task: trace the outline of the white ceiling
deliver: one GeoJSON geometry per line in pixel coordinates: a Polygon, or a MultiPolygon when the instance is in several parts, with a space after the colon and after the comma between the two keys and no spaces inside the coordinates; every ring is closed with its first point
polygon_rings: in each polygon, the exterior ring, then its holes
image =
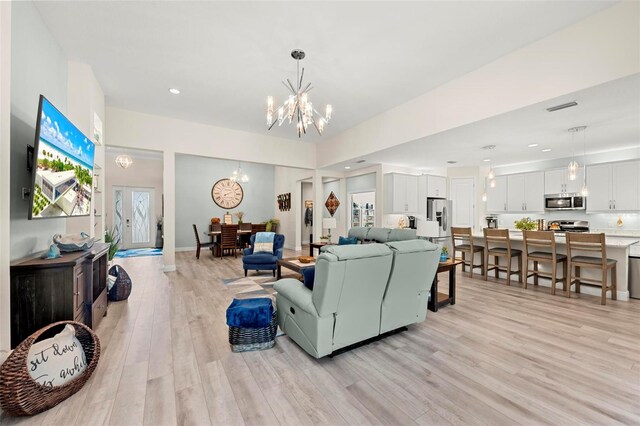
{"type": "MultiPolygon", "coordinates": [[[[269,94],[282,101],[287,92],[280,82],[285,77],[295,78],[295,61],[288,55],[293,48],[301,48],[307,51],[305,81],[313,82],[312,100],[317,107],[330,102],[334,108],[334,118],[324,137],[334,135],[457,77],[612,5],[612,1],[560,1],[320,2],[142,2],[51,2],[36,2],[44,21],[69,57],[90,64],[105,93],[108,105],[116,107],[265,134],[265,101],[269,94]],[[177,97],[167,92],[168,87],[178,87],[183,93],[177,97]]],[[[272,129],[274,136],[296,138],[293,127],[272,129]]],[[[311,135],[305,141],[320,141],[319,137],[311,135]]]]}
{"type": "Polygon", "coordinates": [[[584,152],[582,133],[578,134],[572,146],[569,128],[586,125],[586,153],[591,154],[632,149],[637,151],[635,156],[640,158],[640,73],[627,77],[474,123],[345,162],[333,166],[337,171],[347,165],[355,169],[368,166],[375,162],[425,170],[446,167],[448,160],[457,161],[455,167],[489,165],[482,160],[491,158],[493,166],[501,166],[542,161],[573,156],[574,149],[577,156],[581,156],[584,152]],[[578,102],[578,106],[549,113],[545,108],[566,103],[572,101],[578,102]],[[497,145],[493,151],[481,150],[485,145],[497,145]],[[366,163],[354,164],[359,159],[367,159],[366,163]],[[527,148],[532,143],[538,143],[537,147],[527,148]],[[551,152],[541,152],[545,148],[552,148],[551,152]]]}

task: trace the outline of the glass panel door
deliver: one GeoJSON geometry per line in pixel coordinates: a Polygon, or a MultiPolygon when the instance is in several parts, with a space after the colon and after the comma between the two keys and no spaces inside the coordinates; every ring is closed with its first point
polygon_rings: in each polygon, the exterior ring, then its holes
{"type": "Polygon", "coordinates": [[[139,191],[135,190],[131,192],[132,206],[132,222],[131,226],[132,234],[132,244],[137,244],[150,245],[150,222],[149,218],[150,196],[149,190],[145,190],[139,191]]]}

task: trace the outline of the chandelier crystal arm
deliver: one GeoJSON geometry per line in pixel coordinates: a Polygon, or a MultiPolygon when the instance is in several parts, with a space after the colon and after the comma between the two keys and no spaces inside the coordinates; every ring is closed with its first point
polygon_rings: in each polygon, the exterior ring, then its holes
{"type": "Polygon", "coordinates": [[[296,92],[290,80],[287,77],[286,82],[288,83],[288,87],[283,80],[283,83],[288,90],[290,90],[293,95],[296,95],[296,92]]]}
{"type": "Polygon", "coordinates": [[[298,84],[298,90],[300,90],[302,86],[302,84],[304,73],[304,68],[303,66],[302,71],[301,76],[300,76],[298,84]]]}

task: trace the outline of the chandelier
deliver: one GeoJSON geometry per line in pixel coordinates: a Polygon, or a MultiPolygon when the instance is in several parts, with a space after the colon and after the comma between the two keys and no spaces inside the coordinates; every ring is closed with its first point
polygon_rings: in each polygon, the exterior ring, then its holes
{"type": "Polygon", "coordinates": [[[247,174],[242,172],[241,165],[242,164],[238,163],[238,168],[232,172],[232,174],[229,178],[229,180],[236,182],[242,183],[246,183],[250,180],[247,174]]]}
{"type": "Polygon", "coordinates": [[[115,161],[117,165],[124,169],[125,169],[129,167],[133,164],[133,162],[132,158],[128,155],[120,155],[116,157],[115,161]]]}
{"type": "Polygon", "coordinates": [[[321,135],[325,126],[330,122],[332,111],[332,106],[328,103],[325,108],[325,115],[320,114],[314,107],[308,96],[308,92],[312,90],[313,86],[309,83],[303,88],[304,67],[300,73],[300,60],[305,59],[305,52],[299,49],[291,51],[291,56],[296,60],[297,66],[297,76],[295,87],[288,78],[281,83],[291,92],[288,98],[277,110],[276,115],[274,115],[274,99],[271,95],[267,99],[267,125],[269,131],[277,122],[280,127],[286,119],[291,124],[295,118],[298,137],[307,132],[308,126],[313,125],[318,133],[321,135]]]}

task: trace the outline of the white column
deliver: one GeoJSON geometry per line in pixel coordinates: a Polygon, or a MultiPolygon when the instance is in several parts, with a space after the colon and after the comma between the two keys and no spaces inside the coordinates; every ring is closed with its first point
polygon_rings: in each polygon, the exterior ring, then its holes
{"type": "Polygon", "coordinates": [[[163,156],[163,180],[164,202],[164,230],[163,253],[164,272],[176,271],[175,252],[175,212],[176,208],[175,201],[175,151],[164,151],[163,156]]]}
{"type": "Polygon", "coordinates": [[[383,214],[385,214],[383,209],[384,191],[384,181],[383,174],[382,165],[378,165],[375,172],[376,182],[375,205],[375,227],[383,227],[383,214]]]}
{"type": "Polygon", "coordinates": [[[0,2],[0,350],[10,350],[10,274],[9,270],[10,258],[10,100],[11,42],[11,2],[0,2]]]}
{"type": "Polygon", "coordinates": [[[296,251],[300,251],[302,249],[301,245],[302,237],[302,215],[304,211],[304,200],[302,196],[302,180],[297,180],[295,184],[295,194],[292,194],[292,203],[294,211],[294,223],[295,228],[294,237],[295,235],[294,247],[296,251]]]}
{"type": "Polygon", "coordinates": [[[324,200],[324,194],[322,178],[322,174],[319,170],[315,170],[313,177],[314,204],[313,215],[313,241],[309,242],[319,242],[320,238],[323,234],[322,223],[323,213],[325,208],[324,204],[326,200],[324,200]]]}
{"type": "Polygon", "coordinates": [[[348,209],[348,204],[350,203],[347,192],[346,178],[342,177],[339,181],[339,197],[340,204],[339,209],[341,210],[340,219],[338,227],[332,234],[336,236],[332,239],[337,242],[339,236],[346,236],[349,226],[350,221],[350,217],[348,217],[349,210],[348,209]]]}

